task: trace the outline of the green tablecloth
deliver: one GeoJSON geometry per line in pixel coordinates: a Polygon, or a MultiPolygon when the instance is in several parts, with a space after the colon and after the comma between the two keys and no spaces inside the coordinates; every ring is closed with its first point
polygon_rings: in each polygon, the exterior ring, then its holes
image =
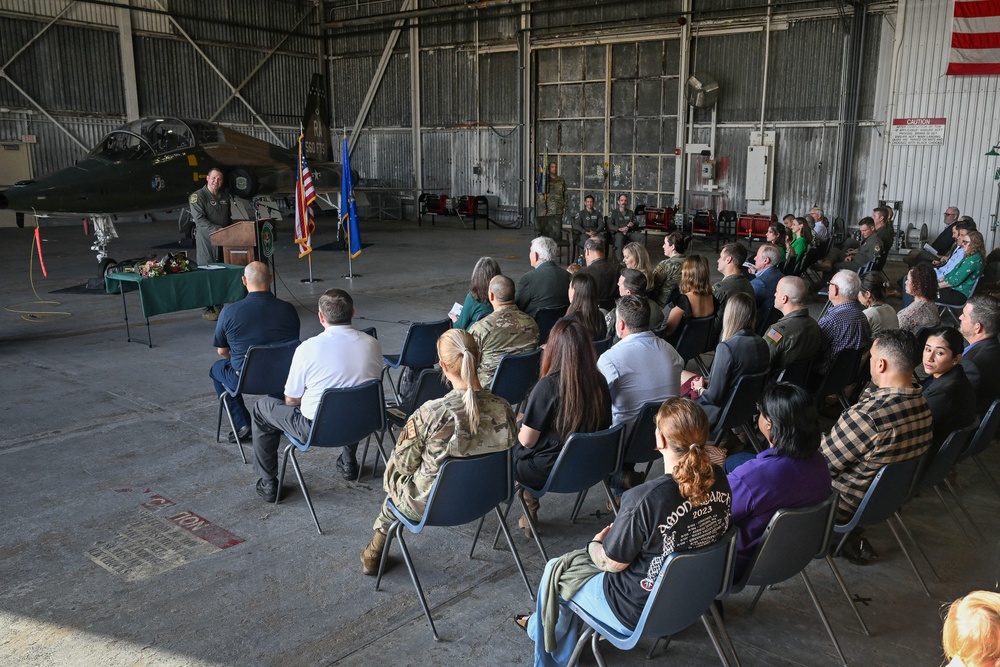
{"type": "Polygon", "coordinates": [[[148,318],[160,314],[205,307],[238,301],[247,294],[242,282],[244,267],[225,263],[221,269],[198,269],[188,272],[145,279],[134,273],[113,273],[106,276],[106,292],[118,293],[120,287],[125,291],[139,290],[140,300],[144,317],[148,318]]]}

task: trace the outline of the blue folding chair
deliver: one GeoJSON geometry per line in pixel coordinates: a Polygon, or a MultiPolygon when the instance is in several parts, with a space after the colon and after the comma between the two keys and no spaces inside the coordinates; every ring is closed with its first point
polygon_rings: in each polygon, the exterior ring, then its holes
{"type": "MultiPolygon", "coordinates": [[[[607,480],[617,467],[620,457],[624,425],[619,424],[606,430],[587,434],[573,433],[564,445],[542,489],[523,488],[537,499],[548,493],[580,493],[599,483],[603,485],[609,500],[617,513],[617,505],[607,480]]],[[[538,527],[532,519],[520,493],[514,493],[529,524],[537,546],[545,561],[549,558],[538,534],[538,527]]],[[[511,499],[504,512],[504,518],[509,513],[512,503],[511,499]]],[[[499,540],[499,532],[494,541],[494,548],[499,540]]],[[[573,515],[580,510],[576,506],[573,515]]],[[[583,501],[578,499],[577,506],[583,501]]]]}
{"type": "Polygon", "coordinates": [[[992,443],[1000,426],[1000,399],[997,399],[990,405],[979,426],[968,445],[959,458],[959,462],[971,458],[981,472],[989,481],[999,496],[1000,494],[1000,486],[981,460],[980,456],[992,443]]]}
{"type": "Polygon", "coordinates": [[[539,344],[541,345],[547,342],[550,331],[558,320],[566,315],[566,308],[542,308],[537,310],[533,318],[538,326],[540,335],[539,344]]]}
{"type": "Polygon", "coordinates": [[[611,347],[613,340],[613,336],[609,336],[603,339],[595,340],[593,343],[595,351],[596,356],[599,357],[611,347]]]}
{"type": "Polygon", "coordinates": [[[429,494],[423,516],[417,521],[410,519],[400,511],[390,498],[386,504],[397,520],[389,528],[374,588],[378,592],[393,537],[397,538],[412,581],[435,639],[440,640],[408,549],[401,533],[403,527],[415,534],[430,526],[457,526],[480,520],[469,556],[471,560],[484,517],[494,511],[530,597],[534,601],[534,592],[530,584],[499,505],[510,499],[513,492],[511,449],[506,451],[461,458],[448,458],[441,466],[429,494]]]}
{"type": "MultiPolygon", "coordinates": [[[[929,591],[906,548],[891,521],[910,493],[921,463],[921,456],[909,460],[887,464],[880,469],[873,480],[855,513],[846,524],[834,524],[834,534],[842,536],[834,551],[834,555],[839,553],[850,532],[859,526],[871,526],[885,521],[918,579],[926,594],[930,597],[929,591]]],[[[870,633],[844,581],[840,576],[830,556],[826,559],[860,623],[865,635],[870,633]]]]}
{"type": "Polygon", "coordinates": [[[846,348],[836,353],[833,357],[826,373],[822,375],[816,388],[814,396],[817,402],[821,404],[825,397],[832,394],[836,396],[844,410],[850,409],[850,404],[845,393],[846,388],[858,380],[861,369],[861,361],[867,351],[867,347],[863,349],[846,348]]]}
{"type": "Polygon", "coordinates": [[[394,355],[382,355],[387,365],[384,372],[389,376],[389,381],[397,405],[401,404],[402,400],[399,393],[401,378],[394,382],[392,376],[388,373],[389,369],[414,368],[424,368],[433,366],[438,362],[436,345],[439,337],[451,328],[451,320],[445,319],[440,321],[420,323],[416,322],[410,324],[403,341],[400,354],[394,355]]]}
{"type": "Polygon", "coordinates": [[[711,545],[698,549],[674,552],[668,555],[656,580],[635,629],[630,634],[622,634],[608,627],[571,599],[568,603],[569,608],[579,616],[587,626],[581,634],[568,664],[576,665],[588,639],[596,660],[601,667],[606,666],[597,643],[603,638],[620,650],[632,650],[643,637],[656,639],[649,655],[654,651],[660,638],[672,636],[701,620],[723,665],[728,666],[729,661],[708,619],[711,614],[724,639],[729,643],[725,627],[714,605],[715,599],[726,592],[731,584],[736,542],[736,528],[731,526],[723,537],[711,545]]]}
{"type": "Polygon", "coordinates": [[[974,546],[974,541],[953,511],[940,490],[940,486],[944,484],[967,519],[979,535],[980,539],[984,539],[981,532],[952,486],[948,480],[948,475],[955,465],[959,457],[968,444],[977,428],[975,424],[963,428],[954,430],[946,438],[939,448],[933,455],[920,475],[915,490],[915,495],[931,489],[935,492],[956,525],[960,526],[970,543],[974,546]]]}
{"type": "Polygon", "coordinates": [[[383,392],[381,381],[371,380],[355,387],[345,388],[332,388],[324,391],[307,439],[304,443],[287,433],[283,434],[290,442],[284,449],[277,482],[276,504],[280,501],[281,491],[287,463],[290,458],[301,489],[319,534],[323,534],[295,454],[296,450],[303,452],[315,447],[340,447],[357,442],[374,434],[381,447],[382,435],[386,427],[383,392]]]}
{"type": "Polygon", "coordinates": [[[499,362],[490,386],[490,392],[504,399],[512,406],[516,406],[524,400],[530,390],[538,381],[542,354],[543,350],[539,348],[533,351],[517,354],[505,354],[499,362]]]}
{"type": "Polygon", "coordinates": [[[219,405],[216,442],[220,440],[223,411],[226,414],[239,451],[244,464],[248,462],[242,448],[232,415],[226,397],[234,398],[241,394],[283,396],[285,383],[294,353],[301,341],[297,340],[279,344],[250,346],[247,351],[236,389],[230,392],[227,387],[219,397],[219,405]]]}
{"type": "Polygon", "coordinates": [[[709,439],[713,443],[718,443],[724,434],[734,429],[741,428],[749,441],[754,445],[755,449],[759,449],[755,433],[748,425],[756,410],[757,401],[763,392],[768,376],[768,370],[754,374],[746,374],[738,377],[725,403],[709,439]]]}
{"type": "Polygon", "coordinates": [[[692,359],[694,359],[702,375],[708,377],[709,370],[701,359],[701,355],[713,349],[714,334],[717,318],[715,314],[704,317],[688,319],[676,339],[675,349],[682,358],[685,364],[692,359]]]}
{"type": "MultiPolygon", "coordinates": [[[[748,586],[760,587],[748,608],[751,613],[762,595],[769,587],[800,575],[824,626],[843,664],[848,663],[805,570],[813,559],[826,557],[829,552],[829,541],[837,507],[838,493],[834,490],[826,500],[812,507],[780,509],[773,515],[758,544],[745,571],[739,580],[732,584],[725,597],[738,593],[748,586]]],[[[729,648],[735,656],[735,647],[730,644],[729,648]]]]}

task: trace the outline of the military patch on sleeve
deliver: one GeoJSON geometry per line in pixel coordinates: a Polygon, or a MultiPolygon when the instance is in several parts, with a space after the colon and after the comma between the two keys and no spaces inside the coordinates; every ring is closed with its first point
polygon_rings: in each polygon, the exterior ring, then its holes
{"type": "Polygon", "coordinates": [[[189,203],[192,204],[196,204],[198,201],[198,197],[197,193],[195,193],[189,196],[189,203]]]}
{"type": "Polygon", "coordinates": [[[765,336],[769,339],[775,343],[779,342],[782,338],[782,334],[780,334],[775,328],[771,328],[766,332],[765,336]]]}
{"type": "Polygon", "coordinates": [[[417,434],[415,424],[412,418],[406,421],[406,423],[402,439],[407,440],[412,440],[416,438],[417,434]]]}
{"type": "Polygon", "coordinates": [[[874,244],[874,248],[875,252],[881,252],[881,246],[879,243],[875,243],[877,244],[874,244]]]}

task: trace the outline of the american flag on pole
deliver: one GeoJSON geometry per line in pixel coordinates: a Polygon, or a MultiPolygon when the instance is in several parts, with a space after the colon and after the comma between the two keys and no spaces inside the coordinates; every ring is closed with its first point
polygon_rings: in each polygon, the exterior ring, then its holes
{"type": "Polygon", "coordinates": [[[954,4],[951,49],[947,75],[993,75],[1000,74],[1000,0],[955,0],[954,4]]]}
{"type": "Polygon", "coordinates": [[[299,259],[312,252],[311,243],[311,236],[315,229],[315,222],[311,206],[317,198],[304,152],[304,135],[300,134],[299,141],[299,170],[296,189],[295,243],[300,245],[299,259]]]}

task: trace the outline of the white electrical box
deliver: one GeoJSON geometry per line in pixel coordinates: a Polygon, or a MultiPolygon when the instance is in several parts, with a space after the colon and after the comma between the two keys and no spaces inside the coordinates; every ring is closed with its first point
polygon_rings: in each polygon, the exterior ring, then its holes
{"type": "Polygon", "coordinates": [[[745,196],[747,200],[765,201],[771,199],[771,159],[772,146],[752,145],[748,147],[745,196]]]}

